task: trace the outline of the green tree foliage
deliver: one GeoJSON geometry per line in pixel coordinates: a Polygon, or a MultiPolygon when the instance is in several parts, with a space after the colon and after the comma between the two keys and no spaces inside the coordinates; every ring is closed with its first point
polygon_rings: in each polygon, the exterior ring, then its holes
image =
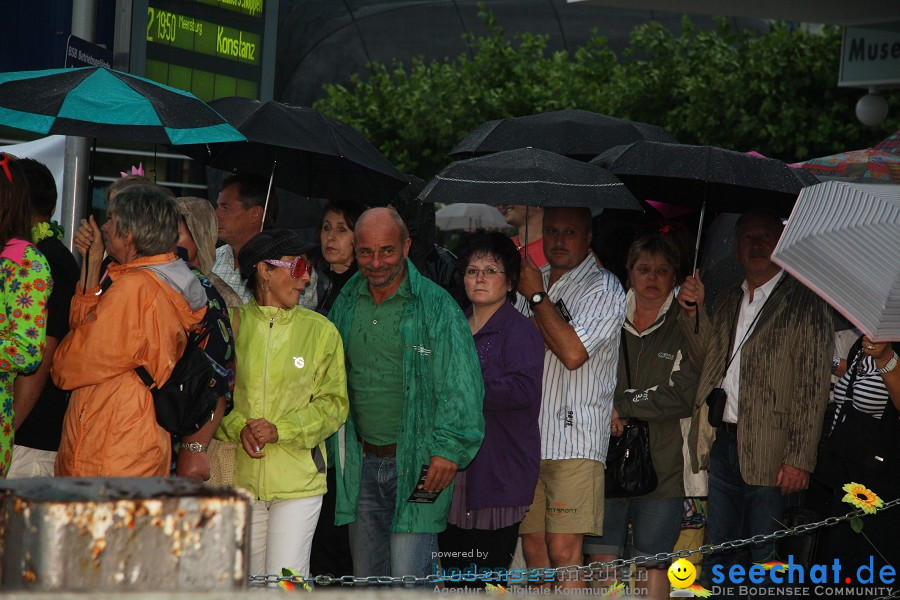
{"type": "MultiPolygon", "coordinates": [[[[429,178],[448,163],[447,152],[484,120],[513,117],[566,108],[577,108],[660,125],[685,143],[706,144],[743,151],[753,150],[791,162],[870,146],[900,126],[895,117],[875,129],[863,126],[855,119],[854,106],[862,92],[836,87],[840,54],[840,29],[826,27],[819,35],[777,24],[767,34],[733,30],[724,20],[712,31],[697,30],[686,17],[679,35],[654,22],[636,27],[621,60],[610,50],[604,37],[596,35],[573,53],[547,51],[548,36],[525,34],[509,38],[490,12],[480,11],[488,34],[468,37],[469,53],[440,61],[412,60],[409,65],[371,63],[367,79],[355,74],[349,86],[329,85],[314,107],[359,129],[402,171],[429,178]]],[[[888,93],[893,116],[900,107],[900,96],[888,93]]]]}

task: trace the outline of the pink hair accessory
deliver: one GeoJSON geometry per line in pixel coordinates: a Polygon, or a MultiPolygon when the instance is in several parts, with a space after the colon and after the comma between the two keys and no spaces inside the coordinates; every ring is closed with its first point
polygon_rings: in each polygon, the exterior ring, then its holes
{"type": "Polygon", "coordinates": [[[132,165],[130,173],[126,172],[120,172],[121,177],[126,177],[130,175],[133,176],[144,176],[144,172],[142,162],[136,167],[132,165]]]}
{"type": "Polygon", "coordinates": [[[660,227],[658,232],[661,237],[665,237],[668,233],[672,232],[674,228],[670,225],[666,224],[660,227]]]}

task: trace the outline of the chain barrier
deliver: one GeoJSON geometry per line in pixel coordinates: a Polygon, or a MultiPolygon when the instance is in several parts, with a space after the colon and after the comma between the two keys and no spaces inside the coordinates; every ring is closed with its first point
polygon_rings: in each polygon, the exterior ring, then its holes
{"type": "MultiPolygon", "coordinates": [[[[586,565],[574,565],[552,568],[530,569],[511,569],[503,574],[507,582],[540,582],[549,581],[558,574],[562,576],[559,580],[566,580],[570,576],[598,574],[636,565],[661,562],[671,559],[686,558],[696,554],[708,555],[723,550],[734,550],[757,544],[763,544],[790,536],[802,535],[824,527],[830,527],[866,514],[861,508],[838,517],[832,516],[817,522],[804,524],[763,535],[759,534],[745,539],[730,540],[716,545],[703,545],[695,549],[684,549],[673,552],[602,562],[593,562],[586,565]]],[[[325,587],[337,584],[346,586],[436,583],[448,579],[446,575],[433,574],[424,577],[408,576],[373,576],[365,577],[320,575],[308,578],[297,576],[281,576],[273,574],[252,575],[248,578],[251,583],[276,584],[281,581],[297,583],[309,582],[325,587]]],[[[499,572],[485,570],[476,574],[477,579],[489,582],[498,580],[499,572]]],[[[900,505],[900,498],[884,503],[879,512],[900,505]]],[[[886,600],[900,597],[900,587],[890,595],[875,600],[886,600]]]]}

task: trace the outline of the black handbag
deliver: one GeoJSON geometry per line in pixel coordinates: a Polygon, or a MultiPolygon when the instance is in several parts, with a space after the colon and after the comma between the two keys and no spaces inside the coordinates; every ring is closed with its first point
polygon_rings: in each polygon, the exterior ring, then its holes
{"type": "MultiPolygon", "coordinates": [[[[656,489],[658,480],[652,461],[650,446],[649,424],[645,421],[634,418],[630,418],[621,437],[611,437],[607,453],[605,475],[605,497],[630,497],[646,495],[656,489]]],[[[621,340],[628,386],[631,389],[630,367],[624,329],[621,340]]]]}

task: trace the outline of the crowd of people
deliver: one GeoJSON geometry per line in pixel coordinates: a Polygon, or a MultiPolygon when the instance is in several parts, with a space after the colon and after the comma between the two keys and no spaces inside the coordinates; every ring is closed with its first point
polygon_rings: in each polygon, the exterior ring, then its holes
{"type": "MultiPolygon", "coordinates": [[[[107,222],[85,219],[73,237],[82,270],[60,240],[52,175],[39,163],[2,154],[0,160],[0,342],[0,476],[181,476],[241,486],[251,493],[250,571],[279,574],[285,566],[303,575],[415,576],[509,570],[519,540],[529,570],[671,552],[681,531],[688,479],[703,473],[706,495],[707,544],[774,532],[800,493],[824,515],[842,514],[840,471],[858,439],[847,433],[852,425],[870,432],[886,464],[854,465],[875,490],[900,494],[897,436],[900,382],[896,347],[861,337],[847,356],[836,356],[832,314],[826,303],[770,260],[783,223],[768,212],[747,212],[736,223],[734,248],[746,278],[707,307],[702,274],[685,272],[681,244],[667,227],[632,240],[621,282],[592,249],[592,218],[588,208],[500,207],[519,235],[479,231],[465,238],[456,256],[434,244],[433,209],[399,197],[395,206],[369,208],[353,202],[327,203],[314,241],[274,226],[278,202],[259,175],[236,174],[223,181],[215,208],[203,198],[180,198],[141,176],[127,176],[110,187],[107,222]],[[152,392],[135,371],[143,367],[157,383],[166,381],[188,343],[199,343],[211,360],[218,403],[207,422],[189,435],[174,436],[157,422],[152,392]],[[609,441],[645,421],[656,486],[639,496],[607,496],[609,441]],[[842,374],[835,387],[836,416],[824,419],[832,373],[842,374]]],[[[713,567],[766,562],[774,556],[772,543],[707,555],[700,576],[706,588],[713,567]]],[[[889,511],[872,516],[875,564],[898,559],[897,517],[889,511]]],[[[637,569],[650,598],[668,597],[668,560],[650,560],[637,569]]],[[[858,557],[861,543],[837,527],[821,546],[823,552],[858,557]]],[[[586,578],[546,576],[553,587],[584,587],[586,578]]],[[[484,586],[472,577],[449,577],[445,585],[484,586]]],[[[624,574],[609,571],[599,579],[607,586],[624,574]]]]}

